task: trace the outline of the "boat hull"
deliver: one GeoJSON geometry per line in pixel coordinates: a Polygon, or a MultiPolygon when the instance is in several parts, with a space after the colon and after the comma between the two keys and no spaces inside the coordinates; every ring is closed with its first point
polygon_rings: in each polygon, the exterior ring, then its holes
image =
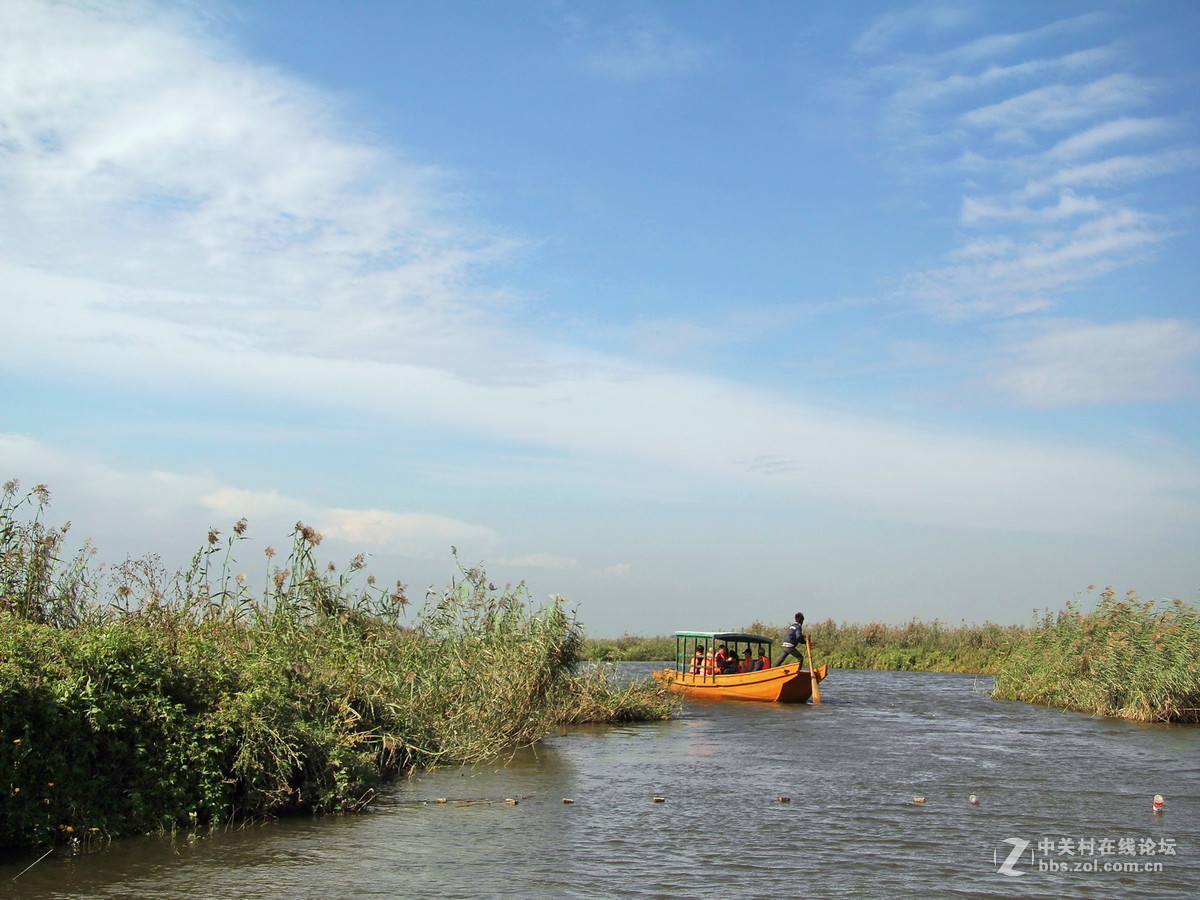
{"type": "MultiPolygon", "coordinates": [[[[677,672],[669,669],[654,673],[655,677],[667,683],[671,689],[695,698],[794,703],[806,702],[812,695],[813,689],[812,673],[796,663],[755,672],[725,675],[696,675],[677,672]]],[[[818,683],[825,678],[827,667],[821,666],[816,668],[816,679],[818,683]]]]}

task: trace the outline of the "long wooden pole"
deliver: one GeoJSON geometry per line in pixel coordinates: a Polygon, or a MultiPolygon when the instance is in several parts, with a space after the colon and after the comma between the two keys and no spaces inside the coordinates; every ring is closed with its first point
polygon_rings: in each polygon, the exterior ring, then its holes
{"type": "Polygon", "coordinates": [[[820,692],[818,682],[818,677],[813,660],[810,637],[806,633],[805,641],[808,657],[813,702],[816,704],[821,702],[820,692]]]}

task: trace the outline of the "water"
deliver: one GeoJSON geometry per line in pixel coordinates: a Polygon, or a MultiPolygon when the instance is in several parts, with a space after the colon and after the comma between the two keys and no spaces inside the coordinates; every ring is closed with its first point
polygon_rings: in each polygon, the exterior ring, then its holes
{"type": "Polygon", "coordinates": [[[886,897],[1182,898],[1200,894],[1200,728],[1135,724],[992,699],[975,676],[838,670],[822,684],[822,706],[690,701],[680,720],[645,725],[570,729],[495,765],[431,772],[394,785],[371,815],[290,820],[190,840],[137,839],[98,855],[47,859],[11,882],[26,864],[0,866],[0,897],[28,900],[95,898],[197,900],[345,898],[505,898],[886,897]],[[998,870],[1015,846],[1005,840],[1030,842],[1005,875],[998,870]],[[1115,862],[1141,868],[1132,874],[1099,871],[1115,862]],[[1166,814],[1150,810],[1156,792],[1167,796],[1166,814]]]}

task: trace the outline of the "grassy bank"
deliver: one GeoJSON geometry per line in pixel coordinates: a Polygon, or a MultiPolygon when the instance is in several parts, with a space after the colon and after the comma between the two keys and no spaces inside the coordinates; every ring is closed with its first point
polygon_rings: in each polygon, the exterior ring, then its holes
{"type": "Polygon", "coordinates": [[[993,623],[948,625],[937,620],[923,621],[914,619],[900,626],[873,622],[862,625],[826,621],[814,624],[808,628],[818,663],[841,668],[970,673],[994,673],[1010,652],[1024,639],[1028,629],[1020,626],[1004,626],[993,623]]]}
{"type": "Polygon", "coordinates": [[[1200,609],[1177,600],[1159,604],[1138,599],[1133,593],[1117,599],[1110,588],[1101,593],[1094,611],[1084,612],[1074,605],[1044,616],[1026,641],[1009,656],[995,677],[995,697],[1028,701],[1101,715],[1160,722],[1200,722],[1200,609]]]}
{"type": "Polygon", "coordinates": [[[653,682],[617,686],[601,672],[576,673],[581,631],[558,600],[535,609],[522,586],[497,589],[480,569],[462,568],[448,589],[429,594],[420,612],[409,616],[404,585],[378,586],[357,557],[343,570],[315,558],[321,535],[298,523],[286,557],[267,548],[261,591],[251,592],[234,556],[246,534],[243,520],[225,538],[214,531],[187,571],[168,574],[152,559],[130,561],[112,568],[94,565],[87,547],[73,558],[64,553],[65,530],[42,523],[49,494],[41,487],[22,497],[10,482],[0,498],[0,807],[0,852],[21,853],[63,842],[97,842],[117,835],[216,825],[270,814],[361,810],[382,780],[417,767],[484,760],[515,746],[534,742],[562,723],[665,718],[675,702],[653,682]]]}
{"type": "MultiPolygon", "coordinates": [[[[938,621],[925,622],[914,620],[899,626],[872,622],[865,625],[841,623],[828,619],[808,626],[817,663],[844,668],[981,673],[995,672],[1007,654],[1028,634],[1028,629],[1018,626],[1004,626],[993,624],[948,626],[938,621]]],[[[642,637],[624,634],[621,638],[586,640],[583,651],[584,657],[590,659],[667,661],[675,658],[674,636],[642,637]]],[[[741,630],[774,638],[777,653],[785,628],[755,621],[741,630]]]]}
{"type": "Polygon", "coordinates": [[[618,638],[606,639],[585,639],[581,652],[584,659],[595,661],[666,661],[675,659],[675,641],[673,636],[640,636],[625,634],[618,638]]]}

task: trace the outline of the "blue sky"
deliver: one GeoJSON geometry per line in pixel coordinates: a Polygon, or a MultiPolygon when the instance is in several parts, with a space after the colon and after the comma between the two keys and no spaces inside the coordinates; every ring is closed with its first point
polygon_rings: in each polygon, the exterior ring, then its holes
{"type": "Polygon", "coordinates": [[[1029,622],[1035,609],[1057,608],[1091,584],[1195,601],[1200,587],[1200,322],[1197,171],[1200,167],[1200,7],[1190,3],[395,2],[91,3],[9,1],[0,28],[0,476],[52,487],[51,515],[111,562],[155,552],[172,568],[187,560],[210,528],[251,520],[241,559],[252,576],[299,519],[325,533],[322,549],[336,563],[366,551],[379,579],[402,578],[416,598],[455,575],[450,546],[501,583],[526,580],[535,599],[561,593],[593,636],[785,622],[800,608],[811,618],[1029,622]]]}

